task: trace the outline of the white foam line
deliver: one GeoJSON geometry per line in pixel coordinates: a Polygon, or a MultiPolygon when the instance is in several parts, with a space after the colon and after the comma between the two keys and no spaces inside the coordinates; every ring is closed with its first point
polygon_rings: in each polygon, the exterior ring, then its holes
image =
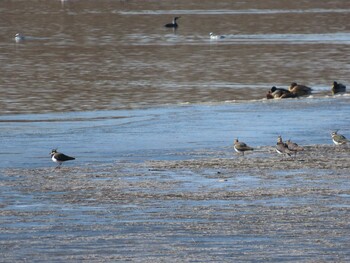
{"type": "Polygon", "coordinates": [[[350,13],[350,9],[297,9],[291,10],[275,9],[251,9],[235,10],[219,9],[217,10],[152,10],[130,11],[120,11],[118,10],[114,12],[123,15],[163,15],[167,14],[171,15],[175,14],[182,15],[190,14],[191,15],[213,15],[246,14],[279,14],[298,13],[302,14],[311,13],[350,13]]]}

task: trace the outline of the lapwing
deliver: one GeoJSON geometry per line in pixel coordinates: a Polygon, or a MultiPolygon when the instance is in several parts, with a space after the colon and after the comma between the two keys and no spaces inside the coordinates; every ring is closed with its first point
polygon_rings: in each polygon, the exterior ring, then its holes
{"type": "Polygon", "coordinates": [[[57,151],[57,149],[53,149],[50,154],[51,156],[52,161],[58,163],[58,166],[55,168],[60,168],[60,166],[61,166],[63,162],[71,160],[75,160],[75,158],[73,157],[71,157],[57,151]]]}
{"type": "Polygon", "coordinates": [[[304,151],[304,148],[300,146],[296,143],[292,142],[290,139],[286,141],[287,146],[290,151],[294,152],[294,156],[296,156],[297,152],[302,151],[304,151]]]}
{"type": "Polygon", "coordinates": [[[174,22],[163,25],[168,28],[177,28],[178,27],[177,20],[181,17],[174,17],[173,21],[174,22]]]}
{"type": "Polygon", "coordinates": [[[237,138],[234,141],[234,150],[238,153],[242,153],[243,157],[244,156],[244,152],[246,151],[250,151],[254,150],[253,148],[248,146],[247,144],[243,142],[239,142],[237,138]]]}
{"type": "Polygon", "coordinates": [[[280,136],[278,136],[276,147],[276,149],[277,153],[278,153],[282,155],[286,155],[291,156],[292,151],[289,149],[287,144],[283,142],[282,137],[280,136]]]}
{"type": "Polygon", "coordinates": [[[350,141],[343,135],[336,133],[339,131],[337,130],[338,131],[333,131],[331,134],[332,139],[335,145],[341,145],[345,144],[350,141]]]}

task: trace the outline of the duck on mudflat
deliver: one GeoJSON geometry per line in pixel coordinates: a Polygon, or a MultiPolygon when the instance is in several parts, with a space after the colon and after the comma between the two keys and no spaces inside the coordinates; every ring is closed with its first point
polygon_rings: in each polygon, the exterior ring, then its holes
{"type": "Polygon", "coordinates": [[[289,98],[293,98],[297,97],[297,95],[293,93],[292,94],[289,90],[281,88],[276,88],[274,85],[268,92],[266,95],[266,98],[269,99],[289,98]]]}
{"type": "Polygon", "coordinates": [[[334,81],[332,87],[332,89],[331,90],[333,95],[338,94],[336,93],[341,93],[346,92],[346,86],[341,83],[336,83],[338,82],[334,81]]]}
{"type": "Polygon", "coordinates": [[[296,82],[292,82],[289,88],[289,91],[294,94],[298,96],[302,96],[311,94],[312,89],[311,88],[304,85],[297,84],[296,82]]]}

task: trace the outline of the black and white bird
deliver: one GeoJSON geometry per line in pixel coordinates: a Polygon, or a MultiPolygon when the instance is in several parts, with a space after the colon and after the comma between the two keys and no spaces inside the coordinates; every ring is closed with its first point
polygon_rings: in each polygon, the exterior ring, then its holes
{"type": "Polygon", "coordinates": [[[337,130],[338,131],[333,131],[331,134],[332,139],[335,145],[342,145],[348,143],[349,141],[345,136],[337,133],[339,131],[337,130]]]}
{"type": "Polygon", "coordinates": [[[239,142],[237,138],[234,141],[234,150],[238,153],[242,153],[243,157],[244,156],[244,152],[246,151],[250,151],[254,150],[253,148],[248,146],[247,144],[243,142],[239,142]]]}
{"type": "Polygon", "coordinates": [[[75,158],[73,157],[71,157],[57,151],[57,149],[53,149],[50,154],[51,156],[52,161],[58,163],[58,166],[55,168],[60,168],[60,166],[61,166],[63,162],[71,160],[75,160],[75,158]]]}
{"type": "Polygon", "coordinates": [[[174,17],[173,21],[174,22],[163,25],[168,28],[177,28],[178,27],[177,20],[181,17],[174,17]]]}

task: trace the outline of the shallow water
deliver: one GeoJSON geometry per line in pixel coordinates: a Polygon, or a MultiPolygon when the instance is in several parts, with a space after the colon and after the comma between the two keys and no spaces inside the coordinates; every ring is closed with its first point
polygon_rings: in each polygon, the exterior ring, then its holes
{"type": "Polygon", "coordinates": [[[348,1],[283,1],[133,1],[102,0],[32,1],[0,1],[0,136],[1,140],[0,159],[0,240],[2,260],[10,262],[70,262],[85,260],[90,262],[121,261],[145,262],[206,261],[218,262],[285,261],[312,262],[349,262],[349,168],[348,147],[334,148],[329,133],[335,129],[350,138],[350,93],[332,96],[329,90],[334,79],[348,86],[350,43],[348,1]],[[293,81],[313,87],[313,95],[299,99],[265,100],[266,92],[274,85],[287,88],[293,81]],[[294,159],[281,160],[273,150],[278,134],[306,147],[306,151],[294,159]],[[48,153],[54,148],[75,157],[75,161],[63,164],[63,168],[55,170],[48,153]],[[242,158],[233,153],[232,144],[235,136],[256,149],[242,158]],[[176,15],[180,15],[178,31],[162,27],[176,15]],[[16,44],[13,36],[18,32],[25,34],[26,40],[16,44]],[[221,40],[209,40],[209,32],[226,36],[221,40]]]}
{"type": "Polygon", "coordinates": [[[291,139],[302,145],[323,144],[332,144],[330,132],[335,129],[343,129],[342,133],[347,132],[350,116],[350,96],[343,96],[315,99],[311,98],[280,100],[269,100],[244,103],[237,103],[193,105],[144,109],[140,110],[130,110],[83,112],[12,115],[0,116],[1,136],[3,142],[1,151],[2,161],[0,167],[19,167],[34,168],[52,166],[49,156],[51,149],[58,148],[63,152],[76,157],[73,165],[80,165],[98,163],[111,163],[117,161],[134,161],[138,162],[151,159],[181,159],[190,157],[182,155],[183,151],[189,151],[205,149],[231,151],[232,140],[236,137],[254,147],[275,145],[278,134],[286,139],[291,139]]]}

